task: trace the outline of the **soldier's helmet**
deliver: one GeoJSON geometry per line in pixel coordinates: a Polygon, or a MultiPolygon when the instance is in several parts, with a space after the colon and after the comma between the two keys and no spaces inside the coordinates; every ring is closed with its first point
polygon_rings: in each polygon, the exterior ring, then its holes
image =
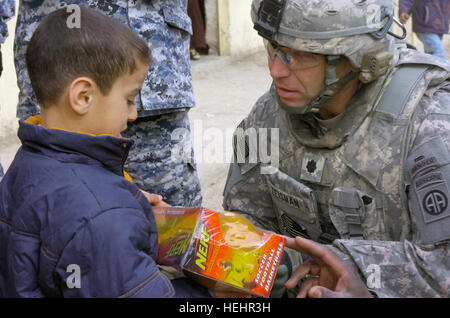
{"type": "MultiPolygon", "coordinates": [[[[386,72],[390,65],[395,45],[390,29],[394,20],[393,0],[253,0],[251,14],[254,25],[259,34],[274,46],[280,46],[307,52],[321,54],[327,58],[328,64],[337,64],[336,59],[343,56],[347,57],[354,66],[361,69],[359,76],[360,80],[365,83],[371,82],[386,72]]],[[[341,85],[334,88],[329,85],[337,84],[338,80],[334,75],[335,71],[330,65],[327,75],[326,83],[328,91],[325,95],[334,94],[333,90],[339,90],[341,85]]],[[[321,105],[313,105],[312,108],[316,107],[321,105]]]]}

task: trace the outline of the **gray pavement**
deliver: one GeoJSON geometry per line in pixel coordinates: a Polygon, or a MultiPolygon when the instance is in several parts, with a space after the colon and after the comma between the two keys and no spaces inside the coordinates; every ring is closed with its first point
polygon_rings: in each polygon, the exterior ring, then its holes
{"type": "Polygon", "coordinates": [[[222,57],[204,57],[200,60],[192,62],[194,92],[196,100],[197,107],[190,111],[191,129],[191,138],[193,142],[204,199],[203,206],[215,210],[221,210],[223,188],[227,177],[228,168],[232,153],[231,138],[234,129],[249,112],[258,98],[270,87],[271,81],[267,67],[267,61],[264,51],[240,60],[230,60],[224,64],[220,64],[222,57]]]}

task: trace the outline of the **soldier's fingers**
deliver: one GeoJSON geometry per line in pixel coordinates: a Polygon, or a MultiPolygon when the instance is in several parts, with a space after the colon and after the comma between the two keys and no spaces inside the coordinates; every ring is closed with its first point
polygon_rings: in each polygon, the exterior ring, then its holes
{"type": "Polygon", "coordinates": [[[311,298],[343,298],[346,296],[342,293],[336,292],[334,292],[331,290],[321,286],[314,286],[309,289],[308,296],[311,298]]]}
{"type": "Polygon", "coordinates": [[[295,238],[289,237],[282,235],[281,235],[285,240],[285,246],[290,248],[293,249],[298,250],[297,247],[295,240],[295,238]]]}
{"type": "Polygon", "coordinates": [[[319,263],[322,263],[328,266],[340,277],[346,270],[345,264],[343,262],[336,254],[325,246],[319,243],[306,239],[299,237],[295,237],[296,248],[295,249],[311,256],[319,263]]]}
{"type": "Polygon", "coordinates": [[[311,259],[299,266],[286,283],[285,286],[286,288],[291,289],[295,287],[300,281],[302,279],[309,273],[310,273],[311,268],[313,265],[314,261],[311,259]]]}
{"type": "Polygon", "coordinates": [[[305,298],[308,294],[309,290],[313,287],[318,285],[319,283],[319,278],[317,277],[311,277],[301,284],[297,298],[305,298]]]}

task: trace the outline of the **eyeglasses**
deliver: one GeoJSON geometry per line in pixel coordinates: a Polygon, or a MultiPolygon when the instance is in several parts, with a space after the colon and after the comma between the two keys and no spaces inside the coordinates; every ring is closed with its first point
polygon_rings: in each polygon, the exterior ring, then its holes
{"type": "Polygon", "coordinates": [[[272,61],[278,56],[283,64],[287,66],[290,70],[300,70],[309,68],[317,66],[320,64],[320,59],[318,54],[316,54],[294,50],[284,47],[274,47],[268,40],[264,40],[265,47],[269,56],[272,61]]]}

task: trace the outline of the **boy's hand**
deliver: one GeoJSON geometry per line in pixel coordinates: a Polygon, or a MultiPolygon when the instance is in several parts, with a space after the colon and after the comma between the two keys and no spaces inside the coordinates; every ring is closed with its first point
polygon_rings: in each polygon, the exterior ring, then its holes
{"type": "Polygon", "coordinates": [[[300,265],[290,279],[285,283],[286,288],[291,289],[298,285],[299,281],[308,275],[312,276],[302,283],[297,297],[324,298],[347,298],[351,297],[364,298],[371,298],[373,297],[361,279],[355,267],[351,263],[344,261],[332,251],[323,245],[300,237],[294,238],[286,238],[286,246],[311,256],[313,258],[300,265]]]}
{"type": "Polygon", "coordinates": [[[169,207],[170,205],[163,201],[163,197],[160,195],[155,194],[151,194],[143,190],[140,190],[145,196],[149,202],[152,206],[153,207],[169,207]]]}

